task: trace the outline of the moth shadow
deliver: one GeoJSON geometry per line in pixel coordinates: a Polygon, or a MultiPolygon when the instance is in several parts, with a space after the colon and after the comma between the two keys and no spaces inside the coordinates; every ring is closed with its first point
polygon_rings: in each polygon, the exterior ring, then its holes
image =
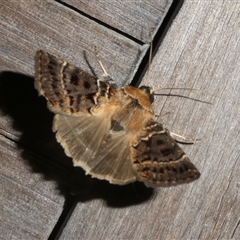
{"type": "Polygon", "coordinates": [[[12,136],[18,147],[21,151],[20,156],[25,163],[31,166],[33,172],[41,173],[44,179],[49,180],[54,180],[58,182],[58,187],[61,194],[65,195],[67,192],[66,183],[60,179],[65,179],[62,175],[66,175],[68,171],[71,171],[72,165],[71,163],[62,150],[61,146],[56,142],[54,134],[51,129],[53,117],[53,114],[47,109],[46,102],[43,98],[38,97],[37,92],[34,87],[34,82],[33,78],[22,74],[11,72],[2,72],[0,76],[0,108],[2,117],[7,121],[1,120],[2,124],[6,131],[12,133],[12,136]],[[6,122],[11,122],[11,124],[6,124],[6,122]],[[66,173],[62,169],[66,168],[66,173]]]}
{"type": "Polygon", "coordinates": [[[31,166],[33,173],[38,173],[42,174],[44,179],[57,182],[57,187],[61,195],[63,195],[67,203],[67,198],[71,198],[73,193],[79,202],[83,202],[98,198],[105,200],[108,206],[117,207],[123,207],[141,203],[150,199],[153,193],[153,190],[145,187],[142,183],[136,183],[123,186],[112,185],[105,181],[98,180],[85,175],[84,171],[80,168],[74,168],[72,164],[72,160],[66,156],[63,149],[56,140],[55,135],[52,130],[53,113],[48,110],[46,101],[43,97],[39,97],[37,92],[34,87],[34,82],[33,78],[19,73],[9,72],[2,72],[0,76],[0,106],[1,114],[4,118],[11,119],[11,126],[5,126],[4,120],[1,124],[4,128],[11,128],[6,130],[17,136],[15,141],[21,151],[22,160],[27,164],[31,166]]]}
{"type": "Polygon", "coordinates": [[[147,188],[143,183],[139,182],[132,183],[125,186],[121,186],[111,185],[107,182],[108,183],[101,183],[103,186],[103,191],[98,191],[98,193],[101,198],[104,196],[104,200],[105,199],[108,206],[116,208],[121,208],[128,207],[132,205],[136,205],[148,201],[152,198],[154,191],[152,188],[147,188]]]}
{"type": "Polygon", "coordinates": [[[144,184],[140,182],[136,182],[121,186],[112,184],[105,180],[99,180],[88,175],[83,178],[82,172],[83,170],[80,168],[76,168],[72,177],[72,182],[71,186],[72,194],[75,195],[78,202],[84,202],[88,201],[92,199],[104,199],[108,207],[119,208],[128,207],[134,205],[140,204],[149,200],[152,198],[154,191],[152,188],[147,188],[144,184]],[[82,187],[87,183],[88,188],[82,187]]]}

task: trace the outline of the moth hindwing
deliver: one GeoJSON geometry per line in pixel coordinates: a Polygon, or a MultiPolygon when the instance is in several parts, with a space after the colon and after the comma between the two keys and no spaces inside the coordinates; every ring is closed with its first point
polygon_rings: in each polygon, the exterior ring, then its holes
{"type": "Polygon", "coordinates": [[[110,183],[122,185],[137,181],[142,181],[147,186],[153,187],[174,185],[192,181],[198,178],[201,175],[194,165],[190,162],[189,158],[170,135],[167,129],[163,128],[162,124],[154,121],[155,116],[152,105],[153,99],[153,95],[150,88],[145,86],[138,88],[127,86],[119,88],[114,81],[101,80],[75,66],[44,51],[40,50],[36,56],[36,69],[35,86],[39,93],[47,99],[49,110],[55,113],[53,125],[53,130],[56,134],[57,141],[62,145],[67,155],[73,159],[74,166],[80,166],[89,174],[93,177],[108,180],[110,183]]]}

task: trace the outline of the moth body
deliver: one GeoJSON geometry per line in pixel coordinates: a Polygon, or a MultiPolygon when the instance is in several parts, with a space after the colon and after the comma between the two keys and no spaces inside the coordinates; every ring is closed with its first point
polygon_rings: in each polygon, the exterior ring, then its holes
{"type": "Polygon", "coordinates": [[[184,152],[170,135],[167,129],[163,128],[162,124],[156,122],[152,105],[153,99],[153,95],[150,88],[145,86],[138,88],[131,86],[125,86],[119,89],[115,82],[111,80],[107,81],[99,79],[75,66],[44,51],[38,51],[36,57],[36,70],[35,85],[40,95],[42,95],[47,99],[49,109],[55,113],[53,125],[53,131],[56,132],[56,137],[58,141],[63,147],[67,155],[73,159],[74,166],[81,166],[86,172],[94,177],[107,180],[111,183],[122,185],[138,180],[144,182],[146,186],[154,187],[174,185],[192,181],[198,178],[200,174],[184,152]]]}

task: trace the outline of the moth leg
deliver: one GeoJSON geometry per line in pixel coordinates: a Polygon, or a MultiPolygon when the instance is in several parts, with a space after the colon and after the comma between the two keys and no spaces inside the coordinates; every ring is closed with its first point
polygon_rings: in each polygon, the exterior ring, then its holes
{"type": "Polygon", "coordinates": [[[99,55],[98,48],[95,44],[94,48],[96,57],[99,64],[102,69],[104,74],[102,75],[105,77],[109,77],[109,75],[103,65],[101,61],[99,55]]]}
{"type": "Polygon", "coordinates": [[[180,138],[189,143],[193,143],[197,141],[201,141],[203,139],[196,138],[192,138],[183,136],[172,132],[170,132],[171,137],[175,138],[174,137],[174,136],[180,138]]]}
{"type": "Polygon", "coordinates": [[[161,113],[163,114],[157,113],[154,114],[156,118],[157,117],[160,117],[165,116],[170,114],[170,112],[165,112],[167,113],[161,113]]]}

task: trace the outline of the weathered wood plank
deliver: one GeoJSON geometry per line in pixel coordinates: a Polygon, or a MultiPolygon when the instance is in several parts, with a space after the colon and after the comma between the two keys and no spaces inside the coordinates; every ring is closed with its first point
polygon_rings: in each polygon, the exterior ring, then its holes
{"type": "MultiPolygon", "coordinates": [[[[178,237],[193,239],[239,239],[239,216],[240,206],[239,202],[238,173],[240,169],[239,160],[240,155],[239,148],[240,143],[239,128],[239,92],[240,88],[239,69],[240,65],[239,58],[239,3],[232,4],[209,1],[205,5],[200,2],[183,7],[187,13],[187,18],[181,20],[182,26],[178,25],[178,29],[173,27],[169,35],[175,34],[177,41],[167,37],[159,52],[159,56],[153,66],[153,75],[163,79],[163,83],[157,83],[163,87],[168,85],[178,87],[200,88],[200,92],[183,93],[193,98],[211,102],[213,105],[206,104],[182,98],[174,98],[160,99],[156,105],[164,106],[165,111],[172,109],[177,110],[161,120],[175,132],[189,136],[202,137],[203,141],[192,146],[184,147],[198,167],[202,173],[202,177],[196,184],[197,191],[196,196],[189,195],[193,202],[187,205],[182,204],[181,209],[174,219],[173,229],[179,226],[179,232],[173,234],[174,239],[178,237]],[[163,53],[170,57],[164,60],[162,71],[158,71],[159,65],[163,61],[162,57],[163,53]],[[186,40],[187,44],[179,44],[179,38],[181,43],[186,40]],[[171,56],[173,50],[177,59],[171,56]],[[188,207],[190,212],[184,211],[188,207]],[[168,48],[171,44],[171,53],[168,48]],[[180,29],[181,35],[177,34],[180,29]]],[[[171,91],[176,93],[181,94],[181,92],[171,91]]]]}
{"type": "Polygon", "coordinates": [[[60,195],[55,182],[58,179],[64,178],[64,175],[57,170],[46,166],[46,164],[40,162],[40,159],[37,160],[31,152],[27,152],[22,149],[15,143],[4,137],[0,133],[0,218],[0,235],[1,239],[47,239],[53,228],[61,213],[64,202],[64,197],[60,195]],[[45,176],[41,175],[44,170],[45,176]]]}
{"type": "MultiPolygon", "coordinates": [[[[122,187],[111,186],[105,183],[98,183],[81,196],[78,206],[63,233],[62,239],[123,238],[137,239],[160,238],[186,239],[201,238],[211,239],[218,238],[227,238],[239,239],[240,235],[239,221],[239,201],[240,187],[238,175],[240,168],[238,160],[240,156],[239,149],[240,140],[239,133],[239,44],[239,3],[234,2],[203,1],[199,2],[185,1],[183,8],[166,37],[153,63],[149,78],[154,86],[169,87],[189,87],[200,88],[202,92],[175,92],[205,101],[213,102],[214,106],[182,98],[162,97],[155,103],[157,112],[163,112],[171,111],[170,115],[160,119],[172,131],[185,135],[203,138],[203,142],[190,146],[182,146],[202,173],[200,180],[191,184],[167,189],[159,189],[153,193],[147,189],[143,189],[139,185],[122,187]]],[[[0,152],[4,154],[3,160],[8,154],[15,162],[8,162],[1,175],[2,191],[4,197],[1,201],[3,211],[0,215],[5,217],[2,222],[8,220],[10,224],[2,225],[1,236],[6,239],[17,238],[26,238],[25,231],[30,238],[46,239],[58,216],[63,200],[54,190],[55,184],[50,181],[42,181],[37,173],[28,170],[24,170],[24,166],[33,166],[36,160],[23,164],[21,156],[17,162],[10,154],[17,153],[11,147],[11,143],[2,141],[8,145],[0,152]],[[53,205],[54,210],[49,213],[47,220],[44,216],[45,212],[41,213],[42,209],[49,211],[53,205]],[[20,200],[9,193],[9,188],[18,194],[20,200]],[[27,211],[30,215],[29,220],[20,218],[27,211]],[[15,203],[19,207],[10,212],[9,209],[15,203]],[[39,195],[31,194],[35,186],[39,195]],[[36,231],[30,231],[27,226],[36,227],[36,231]],[[45,191],[49,193],[46,200],[43,196],[45,191]],[[20,163],[16,167],[12,170],[13,163],[20,163]],[[4,204],[9,197],[6,209],[4,204]],[[51,203],[57,201],[57,206],[51,203]],[[32,203],[27,206],[26,202],[32,203]],[[42,219],[40,224],[37,220],[42,219]],[[19,181],[17,176],[21,176],[19,181]],[[36,218],[32,217],[37,214],[36,218]]],[[[2,66],[9,66],[11,70],[32,74],[32,54],[42,43],[34,47],[27,41],[13,45],[17,49],[14,53],[7,44],[9,39],[2,34],[1,39],[2,49],[7,51],[1,61],[2,66]],[[21,62],[23,53],[28,54],[27,47],[31,49],[26,62],[21,62]]],[[[56,28],[47,50],[53,49],[67,59],[68,52],[63,53],[58,42],[57,49],[53,47],[58,38],[56,28]]],[[[13,28],[15,23],[13,18],[11,27],[13,31],[8,30],[6,34],[11,39],[24,33],[13,28]]],[[[21,128],[15,136],[16,129],[7,128],[3,134],[12,137],[21,137],[21,128]]],[[[16,110],[15,115],[5,116],[5,122],[11,126],[12,121],[18,119],[20,114],[16,110]]],[[[41,177],[47,175],[43,167],[39,171],[41,177]]],[[[23,129],[29,133],[33,126],[28,129],[29,121],[23,129]]],[[[34,30],[37,25],[26,29],[34,30]]],[[[47,40],[37,39],[46,44],[47,40]]],[[[38,119],[38,115],[30,120],[38,119]]],[[[24,125],[24,117],[20,126],[24,125]]],[[[25,134],[26,138],[30,136],[25,134]]]]}
{"type": "MultiPolygon", "coordinates": [[[[116,30],[128,35],[142,42],[149,43],[153,38],[156,32],[159,28],[167,13],[174,0],[162,1],[127,1],[129,0],[121,1],[99,1],[95,0],[91,1],[81,0],[77,1],[73,0],[64,0],[59,2],[67,3],[70,7],[71,6],[75,7],[86,14],[104,23],[112,28],[115,28],[116,30]]],[[[181,1],[174,1],[179,3],[181,1]]]]}
{"type": "Polygon", "coordinates": [[[52,114],[48,112],[45,100],[37,97],[37,93],[33,87],[33,79],[14,73],[19,72],[29,75],[34,75],[34,57],[36,50],[41,48],[62,57],[86,70],[93,68],[97,75],[103,74],[96,62],[96,58],[93,52],[95,43],[99,48],[100,55],[107,70],[118,83],[130,81],[147,47],[141,45],[99,25],[53,1],[1,1],[0,6],[0,25],[2,30],[0,34],[0,71],[13,71],[1,74],[0,103],[1,114],[0,129],[0,135],[3,140],[0,144],[1,164],[1,217],[2,221],[0,235],[2,239],[47,239],[54,227],[62,211],[64,200],[71,190],[69,183],[70,177],[68,173],[69,168],[63,169],[64,165],[68,167],[67,161],[72,165],[70,161],[63,154],[63,150],[56,142],[54,135],[51,131],[52,119],[52,114]],[[19,143],[17,148],[13,147],[9,138],[19,143]],[[68,178],[68,183],[64,182],[68,178]]]}
{"type": "Polygon", "coordinates": [[[72,165],[70,159],[66,157],[62,148],[56,141],[55,135],[52,131],[52,125],[53,115],[47,108],[45,99],[39,97],[34,87],[33,78],[20,74],[9,72],[5,72],[0,75],[0,133],[8,138],[20,143],[27,148],[42,154],[51,161],[57,162],[67,167],[72,165]]]}
{"type": "Polygon", "coordinates": [[[0,2],[0,28],[4,30],[0,34],[1,41],[0,58],[0,71],[6,71],[8,70],[34,76],[34,57],[37,50],[42,49],[46,50],[78,66],[85,70],[95,73],[101,77],[102,71],[97,62],[94,50],[94,45],[98,46],[101,58],[104,59],[104,66],[112,77],[120,84],[126,84],[130,82],[148,46],[139,44],[113,31],[108,29],[68,8],[54,1],[13,1],[15,0],[7,1],[5,0],[0,2]]]}
{"type": "Polygon", "coordinates": [[[172,87],[199,88],[201,91],[180,91],[172,90],[170,93],[192,98],[156,96],[155,106],[157,112],[166,113],[170,110],[170,114],[159,119],[166,126],[174,132],[184,135],[203,138],[202,142],[189,146],[182,146],[203,175],[199,180],[190,184],[168,188],[159,188],[151,196],[151,192],[143,192],[133,186],[121,191],[119,187],[101,187],[98,193],[97,186],[90,190],[88,201],[80,201],[62,234],[61,239],[93,239],[192,239],[240,239],[240,180],[239,176],[240,168],[240,133],[239,129],[240,109],[240,101],[239,97],[240,87],[240,51],[239,40],[240,32],[239,2],[203,1],[196,1],[186,0],[180,12],[166,36],[154,60],[149,74],[150,84],[156,87],[172,87]],[[146,197],[145,202],[139,203],[138,198],[143,199],[146,197]],[[209,102],[214,105],[203,103],[209,102]]]}

